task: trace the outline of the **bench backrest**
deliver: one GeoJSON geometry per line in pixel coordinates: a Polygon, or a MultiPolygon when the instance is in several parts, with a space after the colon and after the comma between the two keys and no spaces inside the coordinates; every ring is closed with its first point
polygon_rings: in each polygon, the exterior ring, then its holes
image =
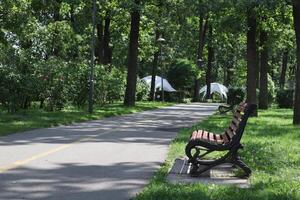
{"type": "Polygon", "coordinates": [[[234,116],[230,124],[228,129],[226,129],[222,136],[224,140],[225,144],[227,143],[233,144],[237,143],[241,140],[247,121],[250,116],[254,111],[257,107],[255,104],[240,103],[234,114],[234,116]]]}

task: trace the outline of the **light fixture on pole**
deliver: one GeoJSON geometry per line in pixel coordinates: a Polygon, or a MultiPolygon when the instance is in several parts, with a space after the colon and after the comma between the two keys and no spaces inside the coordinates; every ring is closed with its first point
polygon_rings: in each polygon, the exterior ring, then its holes
{"type": "Polygon", "coordinates": [[[204,63],[204,59],[203,61],[200,57],[197,61],[197,66],[198,64],[199,69],[203,68],[205,61],[204,63]]]}
{"type": "Polygon", "coordinates": [[[88,111],[89,113],[93,113],[93,102],[94,84],[94,75],[95,57],[95,36],[96,18],[96,0],[93,0],[93,4],[92,21],[92,37],[91,54],[90,72],[89,77],[89,100],[88,111]]]}
{"type": "Polygon", "coordinates": [[[162,46],[165,42],[166,40],[164,38],[160,37],[157,39],[158,44],[159,42],[160,53],[161,69],[161,88],[162,102],[164,102],[164,94],[163,79],[164,71],[163,66],[162,51],[162,46]]]}

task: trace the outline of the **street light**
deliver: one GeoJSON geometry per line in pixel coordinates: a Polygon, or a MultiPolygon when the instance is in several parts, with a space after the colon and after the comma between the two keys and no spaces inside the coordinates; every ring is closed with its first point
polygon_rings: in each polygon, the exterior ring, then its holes
{"type": "Polygon", "coordinates": [[[164,95],[163,80],[163,66],[162,51],[162,45],[164,44],[166,40],[164,38],[160,37],[157,39],[158,45],[159,43],[160,52],[161,68],[161,84],[162,98],[162,102],[164,102],[164,95]]]}
{"type": "Polygon", "coordinates": [[[200,69],[204,67],[205,61],[200,58],[197,60],[197,64],[199,68],[200,69]]]}

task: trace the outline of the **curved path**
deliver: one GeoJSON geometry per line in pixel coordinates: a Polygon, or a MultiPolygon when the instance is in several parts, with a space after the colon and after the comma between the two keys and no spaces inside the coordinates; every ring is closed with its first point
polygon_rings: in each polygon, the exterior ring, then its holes
{"type": "Polygon", "coordinates": [[[151,177],[164,161],[170,141],[175,137],[179,129],[190,126],[216,111],[217,105],[213,104],[194,103],[192,104],[181,104],[160,109],[122,116],[58,127],[29,131],[0,138],[0,199],[6,200],[29,199],[54,199],[75,200],[79,199],[88,200],[111,199],[115,200],[122,199],[130,199],[146,185],[151,177]]]}

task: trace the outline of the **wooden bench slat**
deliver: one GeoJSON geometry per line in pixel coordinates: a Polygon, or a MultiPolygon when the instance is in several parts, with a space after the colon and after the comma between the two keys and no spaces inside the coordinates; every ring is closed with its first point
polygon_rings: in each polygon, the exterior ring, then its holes
{"type": "Polygon", "coordinates": [[[237,126],[233,123],[231,121],[230,126],[230,128],[234,131],[238,130],[237,129],[237,126]]]}
{"type": "Polygon", "coordinates": [[[203,131],[203,133],[202,138],[206,140],[209,140],[208,136],[209,138],[209,136],[207,131],[203,131]]]}
{"type": "Polygon", "coordinates": [[[231,138],[236,134],[229,128],[224,132],[228,134],[227,135],[231,138]]]}
{"type": "Polygon", "coordinates": [[[240,120],[241,120],[243,115],[239,112],[235,112],[234,117],[240,120]]]}
{"type": "Polygon", "coordinates": [[[213,133],[209,133],[209,140],[213,142],[215,142],[214,135],[213,133]]]}
{"type": "Polygon", "coordinates": [[[221,135],[217,134],[214,136],[216,137],[216,141],[218,144],[222,144],[223,143],[223,139],[222,139],[221,135]]]}
{"type": "Polygon", "coordinates": [[[236,126],[238,126],[240,122],[238,119],[234,118],[233,118],[232,122],[234,122],[236,126]]]}
{"type": "Polygon", "coordinates": [[[228,143],[230,141],[225,133],[223,134],[222,135],[222,136],[224,143],[228,143]]]}

